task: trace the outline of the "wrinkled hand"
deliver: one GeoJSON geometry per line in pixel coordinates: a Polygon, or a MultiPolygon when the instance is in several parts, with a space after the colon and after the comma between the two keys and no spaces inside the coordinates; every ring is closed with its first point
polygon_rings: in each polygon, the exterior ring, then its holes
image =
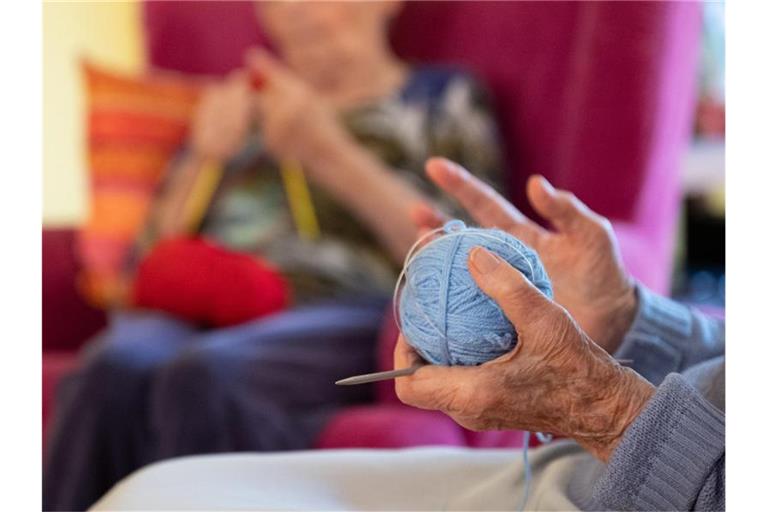
{"type": "MultiPolygon", "coordinates": [[[[446,193],[456,199],[481,226],[500,228],[510,233],[537,251],[552,282],[555,301],[567,309],[579,325],[593,340],[610,353],[615,351],[632,322],[637,306],[633,283],[621,264],[617,243],[609,221],[593,212],[570,192],[554,189],[543,176],[533,176],[528,180],[527,194],[532,207],[552,225],[552,230],[546,229],[532,221],[490,187],[453,162],[440,158],[431,158],[425,167],[431,180],[446,193]]],[[[445,220],[440,213],[423,204],[415,209],[412,216],[421,227],[430,229],[440,226],[445,220]]]]}
{"type": "Polygon", "coordinates": [[[324,156],[328,151],[332,151],[338,141],[343,140],[346,134],[331,105],[320,96],[289,69],[264,50],[252,50],[247,53],[246,62],[249,72],[257,74],[262,85],[255,93],[254,104],[256,115],[256,121],[259,125],[266,145],[272,154],[282,158],[293,158],[309,163],[324,156]]]}
{"type": "Polygon", "coordinates": [[[252,121],[251,93],[245,71],[240,70],[230,73],[225,80],[208,85],[202,95],[193,119],[191,129],[191,146],[196,155],[202,159],[228,160],[240,150],[252,121]]]}
{"type": "MultiPolygon", "coordinates": [[[[397,396],[405,403],[416,407],[443,411],[464,427],[474,430],[519,429],[548,432],[573,438],[601,460],[607,460],[626,429],[631,424],[653,394],[654,387],[633,371],[620,365],[581,330],[563,308],[549,300],[518,271],[485,249],[475,247],[470,256],[469,269],[478,286],[499,305],[518,331],[518,341],[514,351],[476,367],[424,365],[410,377],[397,378],[396,385],[397,396]]],[[[401,335],[395,351],[395,368],[404,368],[423,362],[401,335]]]]}

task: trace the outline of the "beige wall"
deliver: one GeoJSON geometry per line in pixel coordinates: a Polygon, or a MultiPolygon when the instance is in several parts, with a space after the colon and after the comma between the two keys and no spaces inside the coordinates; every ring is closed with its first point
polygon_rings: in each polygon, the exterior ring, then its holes
{"type": "Polygon", "coordinates": [[[141,30],[141,8],[138,2],[85,1],[81,2],[48,2],[43,4],[43,107],[44,111],[43,146],[43,223],[48,226],[77,225],[87,215],[86,188],[87,182],[84,153],[84,124],[83,99],[79,68],[79,59],[84,57],[119,71],[136,72],[144,66],[143,36],[141,30]]]}

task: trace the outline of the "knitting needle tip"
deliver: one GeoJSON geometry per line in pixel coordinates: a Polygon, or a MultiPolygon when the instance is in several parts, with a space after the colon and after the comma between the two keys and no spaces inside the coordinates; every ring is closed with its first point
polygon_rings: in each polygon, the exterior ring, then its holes
{"type": "Polygon", "coordinates": [[[415,365],[407,368],[397,370],[378,372],[354,376],[339,380],[334,383],[337,385],[354,385],[380,381],[411,375],[423,365],[415,365]]]}

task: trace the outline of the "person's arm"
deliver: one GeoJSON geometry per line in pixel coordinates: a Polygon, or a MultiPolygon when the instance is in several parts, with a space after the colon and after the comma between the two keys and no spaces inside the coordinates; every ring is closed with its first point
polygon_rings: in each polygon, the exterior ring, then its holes
{"type": "MultiPolygon", "coordinates": [[[[653,375],[688,366],[722,351],[722,326],[673,302],[650,295],[644,288],[634,288],[622,269],[609,223],[591,212],[571,194],[550,188],[540,177],[529,182],[529,196],[535,208],[554,225],[554,232],[533,223],[488,187],[449,162],[433,161],[427,171],[439,186],[458,199],[481,225],[499,226],[527,242],[539,252],[555,287],[555,299],[568,308],[569,316],[541,300],[543,296],[499,259],[483,272],[470,261],[470,269],[479,287],[500,306],[521,335],[515,351],[477,367],[437,367],[427,364],[411,376],[396,380],[396,391],[403,402],[423,408],[441,410],[465,426],[476,430],[510,428],[554,432],[573,438],[598,459],[609,464],[599,487],[585,487],[595,491],[593,509],[625,509],[722,508],[724,476],[723,413],[676,374],[671,374],[657,389],[634,370],[618,367],[605,351],[634,356],[641,368],[653,367],[653,360],[644,363],[642,350],[629,351],[630,343],[620,346],[621,341],[654,338],[676,345],[677,362],[653,375]],[[574,318],[587,335],[573,324],[574,318]]],[[[395,368],[403,368],[419,362],[418,356],[401,336],[395,352],[395,368]]],[[[421,224],[430,228],[439,218],[425,210],[421,224]]],[[[710,378],[701,388],[704,393],[718,378],[710,378]]],[[[714,385],[720,397],[722,403],[722,385],[714,385]]],[[[708,368],[701,375],[718,376],[708,368]]],[[[690,374],[710,363],[689,369],[690,374]]]]}
{"type": "Polygon", "coordinates": [[[470,252],[468,268],[478,288],[497,304],[518,333],[518,342],[511,352],[477,366],[442,366],[426,364],[401,335],[395,350],[395,370],[422,364],[411,376],[398,378],[395,383],[397,395],[404,403],[422,408],[441,410],[461,425],[472,430],[520,429],[535,432],[546,432],[574,439],[597,459],[607,462],[627,431],[655,394],[655,387],[634,371],[621,365],[586,335],[563,308],[549,299],[520,272],[503,259],[483,248],[477,247],[470,252]]]}
{"type": "MultiPolygon", "coordinates": [[[[724,496],[724,415],[679,374],[671,374],[657,389],[631,369],[620,366],[581,331],[566,312],[548,299],[506,262],[483,249],[474,249],[469,260],[470,272],[481,290],[496,301],[518,331],[519,341],[515,350],[492,361],[473,367],[423,365],[413,375],[396,379],[396,391],[401,400],[417,407],[440,410],[465,427],[476,430],[513,428],[551,432],[572,438],[598,459],[607,464],[597,483],[588,483],[592,501],[590,507],[599,510],[681,510],[722,508],[724,496]]],[[[395,367],[399,369],[423,362],[401,336],[395,354],[395,367]]]]}
{"type": "Polygon", "coordinates": [[[682,371],[701,362],[723,354],[724,350],[725,330],[723,321],[705,315],[699,311],[653,293],[638,283],[636,287],[637,305],[637,312],[634,320],[614,355],[618,359],[632,359],[631,367],[652,383],[658,386],[669,373],[682,371]]]}
{"type": "Polygon", "coordinates": [[[326,144],[313,156],[305,159],[310,179],[331,194],[340,203],[344,205],[363,223],[373,232],[396,261],[402,260],[417,237],[417,228],[410,219],[410,211],[413,204],[423,201],[423,197],[418,191],[345,133],[340,132],[334,135],[329,134],[326,144]]]}
{"type": "Polygon", "coordinates": [[[725,415],[712,405],[680,374],[671,374],[665,378],[643,411],[626,431],[621,442],[615,449],[605,469],[593,488],[592,501],[588,508],[596,510],[725,510],[725,415]]]}

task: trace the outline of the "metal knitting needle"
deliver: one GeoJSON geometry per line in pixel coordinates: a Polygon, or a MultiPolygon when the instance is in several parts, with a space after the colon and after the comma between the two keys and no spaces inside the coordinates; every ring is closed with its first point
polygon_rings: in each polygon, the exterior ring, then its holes
{"type": "MultiPolygon", "coordinates": [[[[407,368],[396,370],[377,372],[349,377],[336,381],[335,384],[345,386],[352,385],[356,385],[375,382],[392,379],[399,377],[408,376],[413,374],[424,365],[423,364],[419,364],[407,368]]],[[[616,360],[619,364],[626,365],[630,364],[634,361],[630,359],[618,359],[616,360]]]]}
{"type": "Polygon", "coordinates": [[[339,380],[334,383],[337,385],[355,385],[391,379],[398,377],[407,376],[411,375],[424,365],[418,364],[407,368],[396,370],[378,372],[354,376],[339,380]]]}

